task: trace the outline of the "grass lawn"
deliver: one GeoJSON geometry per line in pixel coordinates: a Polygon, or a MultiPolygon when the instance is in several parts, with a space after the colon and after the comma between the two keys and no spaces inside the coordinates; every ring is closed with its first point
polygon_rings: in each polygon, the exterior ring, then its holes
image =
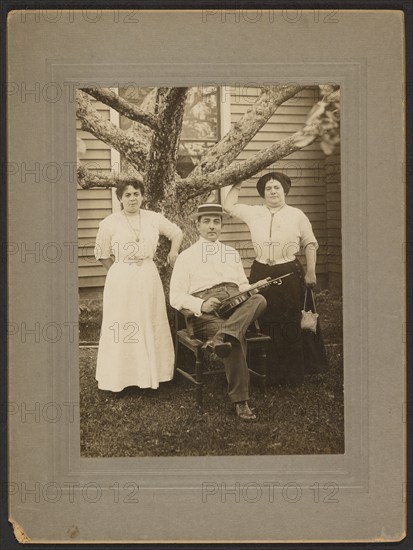
{"type": "Polygon", "coordinates": [[[216,455],[328,454],[344,453],[343,366],[341,328],[341,302],[324,291],[318,295],[317,303],[325,336],[330,369],[326,374],[308,376],[302,386],[295,388],[275,386],[268,387],[265,395],[252,378],[250,406],[257,412],[258,421],[251,424],[239,422],[227,395],[225,375],[206,378],[204,390],[204,410],[197,410],[192,384],[178,375],[173,381],[161,384],[158,390],[127,388],[119,397],[111,392],[98,390],[95,378],[97,348],[80,348],[80,373],[81,453],[83,457],[185,456],[216,455]]]}

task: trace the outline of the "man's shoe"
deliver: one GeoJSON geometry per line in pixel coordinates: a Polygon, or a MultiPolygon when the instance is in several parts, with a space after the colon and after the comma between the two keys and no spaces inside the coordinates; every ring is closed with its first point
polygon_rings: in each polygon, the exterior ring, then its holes
{"type": "Polygon", "coordinates": [[[209,340],[203,345],[203,349],[206,353],[211,355],[214,354],[222,359],[228,357],[232,350],[232,346],[230,342],[224,342],[221,340],[209,340]]]}
{"type": "Polygon", "coordinates": [[[237,403],[235,404],[236,412],[237,415],[240,420],[249,422],[254,421],[255,421],[257,417],[256,416],[251,410],[249,407],[247,402],[243,402],[241,403],[237,403]]]}

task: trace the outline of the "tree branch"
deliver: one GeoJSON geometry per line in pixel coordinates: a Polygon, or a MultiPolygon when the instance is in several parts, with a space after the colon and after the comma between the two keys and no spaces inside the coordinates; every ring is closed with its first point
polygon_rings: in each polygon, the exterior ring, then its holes
{"type": "Polygon", "coordinates": [[[76,90],[76,99],[77,107],[76,114],[81,123],[81,129],[90,133],[107,144],[113,147],[125,156],[125,157],[138,172],[145,172],[146,168],[149,150],[148,143],[143,140],[136,132],[128,133],[120,129],[113,123],[102,118],[92,104],[87,94],[80,90],[76,90]]]}
{"type": "Polygon", "coordinates": [[[313,143],[317,138],[321,137],[321,145],[326,154],[331,153],[335,144],[340,140],[338,132],[339,126],[338,110],[339,92],[335,89],[312,107],[310,111],[304,127],[299,131],[267,148],[260,151],[244,162],[234,162],[228,166],[210,173],[200,174],[195,181],[191,174],[188,178],[177,183],[177,191],[186,200],[196,197],[214,189],[234,184],[247,179],[279,160],[313,143]],[[324,144],[327,139],[329,148],[324,144]]]}
{"type": "Polygon", "coordinates": [[[219,170],[229,165],[238,155],[251,140],[259,130],[277,110],[279,106],[302,90],[305,86],[293,85],[283,85],[279,86],[263,87],[260,95],[253,105],[250,107],[242,117],[220,141],[213,147],[208,152],[201,160],[188,177],[189,182],[197,180],[200,175],[219,170]]]}
{"type": "MultiPolygon", "coordinates": [[[[184,200],[190,199],[212,190],[241,182],[251,177],[268,166],[302,148],[298,141],[302,138],[302,133],[298,132],[276,143],[270,147],[259,152],[246,161],[238,162],[234,161],[230,166],[199,177],[196,181],[185,179],[178,183],[178,195],[182,195],[184,200]]],[[[308,144],[315,140],[317,136],[313,136],[312,140],[308,142],[308,144]]]]}
{"type": "Polygon", "coordinates": [[[100,173],[93,173],[85,167],[80,164],[77,169],[78,184],[84,189],[94,188],[98,187],[103,188],[117,187],[118,184],[123,183],[133,184],[136,180],[143,181],[141,174],[131,175],[122,173],[111,176],[104,175],[100,173]]]}
{"type": "Polygon", "coordinates": [[[158,126],[156,117],[140,109],[133,104],[127,101],[108,88],[97,88],[93,87],[91,88],[82,88],[82,90],[99,101],[114,109],[121,114],[134,121],[149,127],[154,130],[156,130],[158,126]]]}

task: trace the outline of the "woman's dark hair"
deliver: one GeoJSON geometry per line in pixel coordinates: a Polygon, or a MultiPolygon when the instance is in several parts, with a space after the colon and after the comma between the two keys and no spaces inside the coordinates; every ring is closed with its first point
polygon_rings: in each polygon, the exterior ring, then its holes
{"type": "Polygon", "coordinates": [[[139,180],[134,180],[130,182],[120,182],[116,187],[116,195],[119,201],[120,201],[127,187],[130,185],[136,190],[140,190],[142,195],[146,194],[145,193],[144,183],[139,180]]]}
{"type": "Polygon", "coordinates": [[[271,172],[266,174],[259,178],[257,182],[256,187],[260,196],[264,198],[265,192],[265,186],[267,182],[271,180],[275,180],[279,182],[282,186],[284,190],[285,195],[287,195],[290,189],[291,185],[291,181],[289,177],[280,172],[271,172]]]}

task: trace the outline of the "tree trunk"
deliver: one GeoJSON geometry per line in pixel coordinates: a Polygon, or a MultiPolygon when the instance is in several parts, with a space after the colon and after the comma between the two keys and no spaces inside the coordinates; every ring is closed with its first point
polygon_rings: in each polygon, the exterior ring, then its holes
{"type": "Polygon", "coordinates": [[[160,88],[158,99],[158,113],[157,128],[154,132],[151,145],[146,180],[147,203],[149,208],[154,209],[164,202],[167,196],[175,197],[175,182],[177,178],[176,170],[177,156],[182,127],[183,115],[188,88],[160,88]]]}

